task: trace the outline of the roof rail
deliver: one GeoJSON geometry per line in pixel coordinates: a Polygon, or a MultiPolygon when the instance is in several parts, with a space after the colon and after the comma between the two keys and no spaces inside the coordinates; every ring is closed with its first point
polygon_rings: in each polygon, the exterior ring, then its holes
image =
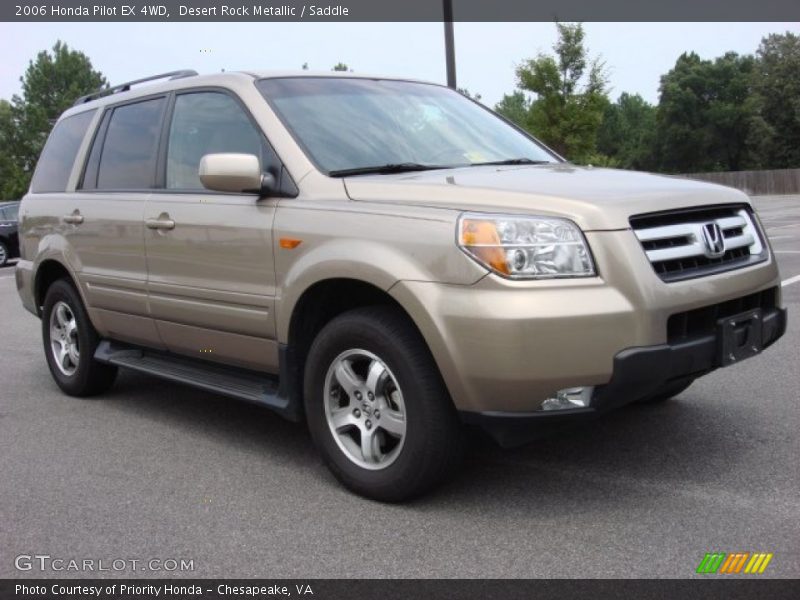
{"type": "Polygon", "coordinates": [[[130,91],[131,86],[143,83],[167,78],[171,80],[199,75],[196,71],[187,69],[173,71],[160,74],[123,83],[112,87],[100,88],[89,94],[82,96],[75,101],[74,105],[78,105],[89,102],[104,96],[126,91],[130,91]]]}

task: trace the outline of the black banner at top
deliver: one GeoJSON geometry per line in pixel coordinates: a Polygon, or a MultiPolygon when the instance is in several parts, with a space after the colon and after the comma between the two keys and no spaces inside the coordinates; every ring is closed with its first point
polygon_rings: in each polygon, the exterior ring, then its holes
{"type": "MultiPolygon", "coordinates": [[[[187,22],[254,22],[283,21],[378,22],[442,22],[444,0],[201,0],[3,0],[0,4],[0,21],[15,22],[147,22],[164,21],[187,22]]],[[[800,0],[456,0],[452,0],[454,22],[506,22],[565,21],[604,22],[670,21],[699,22],[800,21],[800,0]]]]}

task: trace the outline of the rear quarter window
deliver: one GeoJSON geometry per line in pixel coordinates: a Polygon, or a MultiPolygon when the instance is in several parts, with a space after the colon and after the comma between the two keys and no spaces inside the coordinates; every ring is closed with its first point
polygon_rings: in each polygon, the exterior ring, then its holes
{"type": "Polygon", "coordinates": [[[64,192],[75,161],[77,152],[97,109],[80,113],[60,120],[53,129],[41,154],[31,184],[31,193],[64,192]]]}

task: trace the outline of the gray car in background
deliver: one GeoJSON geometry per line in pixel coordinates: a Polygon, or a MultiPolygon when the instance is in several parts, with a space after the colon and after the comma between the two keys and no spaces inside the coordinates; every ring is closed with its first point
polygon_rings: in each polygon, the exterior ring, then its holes
{"type": "Polygon", "coordinates": [[[9,260],[19,257],[18,223],[19,201],[12,201],[10,202],[0,202],[0,267],[5,266],[9,260]]]}

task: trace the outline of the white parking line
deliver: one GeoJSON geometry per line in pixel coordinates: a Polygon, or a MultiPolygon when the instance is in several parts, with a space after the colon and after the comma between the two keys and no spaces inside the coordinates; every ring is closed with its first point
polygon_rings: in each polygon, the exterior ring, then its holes
{"type": "Polygon", "coordinates": [[[795,283],[800,282],[800,275],[796,275],[796,276],[790,278],[782,281],[781,284],[782,287],[786,287],[795,283]]]}
{"type": "Polygon", "coordinates": [[[8,276],[0,276],[0,279],[11,279],[15,277],[12,275],[8,276]]]}
{"type": "Polygon", "coordinates": [[[800,254],[800,250],[775,250],[772,252],[776,253],[787,254],[787,253],[792,254],[800,254]]]}

